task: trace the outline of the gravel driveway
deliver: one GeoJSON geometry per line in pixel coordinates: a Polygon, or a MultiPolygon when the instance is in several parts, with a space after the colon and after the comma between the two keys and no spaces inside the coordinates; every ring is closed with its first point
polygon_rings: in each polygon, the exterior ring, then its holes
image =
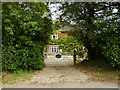
{"type": "Polygon", "coordinates": [[[3,85],[4,88],[118,88],[118,85],[117,85],[113,83],[102,81],[93,81],[89,78],[92,78],[86,74],[86,72],[81,71],[81,69],[74,66],[70,66],[71,65],[67,66],[47,66],[43,69],[45,70],[38,71],[34,74],[32,79],[30,81],[22,82],[15,84],[10,85],[6,84],[3,85]]]}

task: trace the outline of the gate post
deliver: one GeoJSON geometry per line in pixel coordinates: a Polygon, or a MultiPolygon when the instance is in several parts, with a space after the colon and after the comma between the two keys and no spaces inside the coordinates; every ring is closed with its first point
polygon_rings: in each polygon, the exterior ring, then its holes
{"type": "Polygon", "coordinates": [[[76,63],[76,50],[74,50],[74,56],[73,54],[74,60],[74,66],[76,63]]]}

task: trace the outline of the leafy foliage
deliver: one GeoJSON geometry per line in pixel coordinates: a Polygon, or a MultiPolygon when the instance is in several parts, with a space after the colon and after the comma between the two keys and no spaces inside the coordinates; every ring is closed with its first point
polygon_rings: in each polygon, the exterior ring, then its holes
{"type": "Polygon", "coordinates": [[[48,43],[49,38],[52,32],[52,22],[50,18],[51,17],[45,17],[45,16],[49,11],[46,6],[45,3],[39,2],[25,2],[21,4],[17,2],[15,3],[11,3],[7,2],[2,4],[3,8],[3,26],[2,24],[3,32],[3,37],[2,35],[3,41],[3,70],[8,70],[27,69],[42,69],[44,66],[44,60],[42,54],[44,46],[48,43]]]}
{"type": "Polygon", "coordinates": [[[120,37],[119,30],[119,24],[117,24],[120,10],[120,3],[116,2],[112,2],[108,3],[104,2],[99,3],[91,2],[85,2],[87,3],[82,2],[66,3],[68,2],[64,3],[63,3],[60,8],[62,11],[63,12],[60,17],[61,22],[59,23],[66,23],[66,22],[72,25],[74,29],[71,31],[71,35],[75,37],[78,41],[82,41],[83,45],[88,49],[88,56],[90,60],[95,60],[95,58],[101,58],[101,57],[105,59],[113,66],[120,67],[120,56],[119,51],[120,53],[119,35],[120,37]],[[119,11],[115,12],[114,13],[114,9],[116,9],[119,11]]]}
{"type": "MultiPolygon", "coordinates": [[[[97,48],[96,49],[96,52],[99,54],[100,53],[106,58],[113,67],[120,67],[120,43],[119,38],[120,40],[120,36],[119,32],[120,34],[119,27],[119,22],[114,22],[112,19],[112,25],[107,25],[106,24],[107,27],[104,26],[104,29],[100,32],[102,33],[97,34],[96,39],[93,47],[97,48]]],[[[110,24],[107,20],[106,23],[107,24],[107,23],[110,24]]],[[[99,22],[100,21],[96,22],[99,23],[99,22]]],[[[105,24],[105,21],[104,22],[105,24]]]]}
{"type": "Polygon", "coordinates": [[[59,49],[62,49],[64,53],[65,52],[74,53],[72,52],[76,49],[77,50],[77,54],[79,54],[82,58],[83,56],[83,48],[82,50],[83,46],[84,45],[80,44],[81,43],[77,41],[74,37],[70,36],[66,38],[62,37],[57,38],[59,39],[53,39],[50,41],[50,45],[51,44],[59,45],[59,49]]]}

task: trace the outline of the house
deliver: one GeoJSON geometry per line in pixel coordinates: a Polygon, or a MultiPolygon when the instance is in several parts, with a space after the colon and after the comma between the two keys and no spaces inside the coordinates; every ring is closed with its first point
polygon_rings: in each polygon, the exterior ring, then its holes
{"type": "MultiPolygon", "coordinates": [[[[65,27],[61,28],[60,32],[62,32],[57,34],[52,35],[51,39],[57,39],[61,37],[67,38],[68,36],[68,34],[66,32],[71,29],[71,28],[67,26],[63,26],[65,27]]],[[[62,52],[62,49],[59,49],[59,45],[51,45],[53,44],[47,46],[47,53],[49,53],[53,55],[56,55],[54,54],[58,53],[62,52]]]]}

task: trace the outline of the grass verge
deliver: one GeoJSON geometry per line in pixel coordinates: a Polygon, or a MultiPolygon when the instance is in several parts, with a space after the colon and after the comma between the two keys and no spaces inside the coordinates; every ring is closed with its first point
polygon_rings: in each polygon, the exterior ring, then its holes
{"type": "Polygon", "coordinates": [[[31,79],[32,77],[32,73],[35,71],[29,70],[30,71],[22,70],[18,70],[16,71],[11,72],[7,71],[3,71],[2,74],[2,83],[5,84],[14,84],[21,81],[26,81],[31,79]]]}
{"type": "Polygon", "coordinates": [[[82,65],[82,69],[88,71],[86,72],[90,72],[88,73],[94,77],[98,78],[98,82],[101,78],[102,81],[107,81],[111,82],[118,83],[118,69],[114,68],[110,65],[104,61],[99,59],[100,60],[87,60],[80,63],[79,63],[81,67],[82,65]]]}

